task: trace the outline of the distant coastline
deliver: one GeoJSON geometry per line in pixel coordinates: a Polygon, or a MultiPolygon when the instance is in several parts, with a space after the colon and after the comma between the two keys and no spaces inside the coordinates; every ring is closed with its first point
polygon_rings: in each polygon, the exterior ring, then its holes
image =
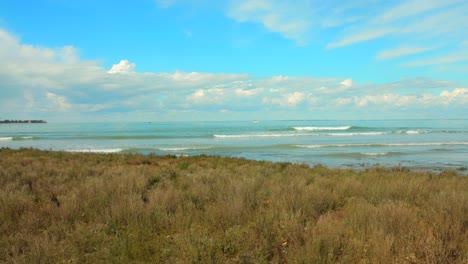
{"type": "Polygon", "coordinates": [[[44,120],[0,120],[0,124],[28,124],[35,123],[33,124],[42,123],[48,123],[44,120]]]}

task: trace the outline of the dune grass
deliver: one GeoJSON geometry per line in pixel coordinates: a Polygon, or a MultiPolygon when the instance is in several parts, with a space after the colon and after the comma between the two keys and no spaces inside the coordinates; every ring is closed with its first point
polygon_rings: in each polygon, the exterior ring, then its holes
{"type": "Polygon", "coordinates": [[[362,171],[330,169],[320,166],[312,168],[302,165],[253,161],[242,159],[206,156],[184,157],[146,155],[101,154],[52,152],[27,149],[21,150],[0,149],[0,262],[13,263],[238,263],[468,263],[468,178],[453,171],[440,173],[414,172],[397,168],[374,168],[362,171]]]}

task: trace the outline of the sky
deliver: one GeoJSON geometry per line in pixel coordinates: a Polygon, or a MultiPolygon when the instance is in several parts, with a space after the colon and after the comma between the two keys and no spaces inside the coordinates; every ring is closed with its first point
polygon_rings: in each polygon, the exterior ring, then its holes
{"type": "Polygon", "coordinates": [[[302,0],[290,1],[268,0],[137,0],[131,1],[111,0],[0,0],[0,119],[44,119],[50,122],[154,121],[293,120],[348,119],[468,118],[468,0],[339,0],[302,0]]]}

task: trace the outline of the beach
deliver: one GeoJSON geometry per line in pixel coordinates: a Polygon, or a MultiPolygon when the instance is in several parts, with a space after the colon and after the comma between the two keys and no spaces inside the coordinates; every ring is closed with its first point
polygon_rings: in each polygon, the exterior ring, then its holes
{"type": "Polygon", "coordinates": [[[2,148],[0,154],[0,262],[97,263],[110,262],[137,263],[467,263],[468,229],[466,223],[468,216],[468,178],[455,170],[447,170],[441,173],[412,171],[401,167],[374,167],[361,170],[338,169],[285,162],[258,161],[241,158],[201,155],[180,156],[174,155],[107,153],[76,153],[28,149],[17,150],[2,148]]]}

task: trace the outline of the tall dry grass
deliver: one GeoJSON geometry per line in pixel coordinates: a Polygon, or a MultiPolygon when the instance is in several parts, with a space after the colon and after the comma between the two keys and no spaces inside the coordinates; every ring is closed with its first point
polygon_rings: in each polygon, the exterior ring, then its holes
{"type": "Polygon", "coordinates": [[[375,168],[363,171],[329,169],[321,166],[312,168],[302,165],[253,161],[242,159],[202,156],[193,157],[155,156],[112,154],[108,155],[0,149],[0,262],[13,263],[100,263],[104,262],[131,263],[143,262],[162,263],[468,263],[468,178],[451,171],[442,173],[412,172],[395,168],[375,168]]]}

